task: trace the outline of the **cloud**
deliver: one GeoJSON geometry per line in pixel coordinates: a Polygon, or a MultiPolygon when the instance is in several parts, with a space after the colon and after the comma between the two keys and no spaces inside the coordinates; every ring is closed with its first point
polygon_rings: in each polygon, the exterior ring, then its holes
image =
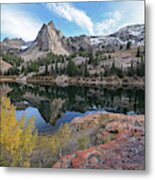
{"type": "Polygon", "coordinates": [[[41,26],[41,23],[39,22],[34,18],[33,19],[31,15],[25,11],[17,9],[18,8],[12,8],[4,5],[2,6],[1,17],[1,29],[2,33],[9,37],[19,37],[27,41],[32,40],[34,40],[37,34],[37,33],[41,26]]]}
{"type": "MultiPolygon", "coordinates": [[[[42,8],[46,7],[52,13],[54,13],[63,18],[69,22],[78,25],[82,29],[83,29],[85,33],[92,35],[105,35],[110,34],[114,32],[124,25],[129,25],[133,24],[144,23],[144,2],[140,1],[126,2],[121,3],[113,11],[110,9],[108,10],[112,12],[104,12],[104,6],[103,9],[103,14],[99,13],[96,9],[92,10],[92,15],[90,18],[85,11],[77,8],[74,4],[70,3],[46,3],[42,8]],[[100,21],[96,22],[98,16],[104,17],[100,21]]],[[[28,7],[24,9],[14,5],[1,5],[1,28],[2,36],[11,37],[20,37],[27,41],[35,39],[36,36],[43,23],[39,18],[39,16],[42,20],[42,12],[37,13],[41,15],[35,16],[29,11],[25,11],[29,9],[28,7]]],[[[29,6],[31,5],[26,5],[29,6]]]]}
{"type": "Polygon", "coordinates": [[[122,18],[122,13],[121,15],[120,11],[117,11],[113,12],[109,12],[103,15],[105,16],[104,20],[95,24],[95,30],[94,30],[96,34],[101,35],[106,35],[114,32],[114,31],[119,24],[122,18]]]}
{"type": "Polygon", "coordinates": [[[46,6],[47,8],[61,17],[71,22],[73,22],[83,29],[85,29],[92,35],[107,35],[113,33],[119,29],[125,24],[130,25],[135,24],[144,23],[144,2],[142,1],[130,1],[132,2],[125,1],[127,2],[119,3],[120,6],[114,11],[103,13],[103,20],[102,20],[98,22],[93,22],[91,18],[83,11],[77,8],[70,3],[48,3],[46,6]]]}
{"type": "Polygon", "coordinates": [[[49,10],[54,12],[65,19],[71,22],[73,22],[83,29],[86,29],[91,35],[94,34],[93,25],[93,23],[90,17],[83,11],[74,7],[71,3],[48,3],[46,6],[49,10]]]}

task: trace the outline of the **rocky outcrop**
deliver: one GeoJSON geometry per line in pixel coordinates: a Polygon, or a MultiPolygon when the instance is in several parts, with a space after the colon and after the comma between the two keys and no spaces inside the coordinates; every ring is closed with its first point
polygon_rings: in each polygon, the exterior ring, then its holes
{"type": "Polygon", "coordinates": [[[70,53],[74,52],[85,51],[92,51],[92,47],[90,41],[90,37],[85,35],[80,35],[82,36],[70,37],[66,38],[64,42],[64,44],[66,48],[70,53]]]}
{"type": "Polygon", "coordinates": [[[2,60],[1,56],[0,59],[0,74],[5,74],[12,66],[12,65],[2,60]]]}
{"type": "Polygon", "coordinates": [[[80,130],[88,128],[92,126],[94,126],[104,122],[108,124],[106,125],[109,125],[109,122],[113,121],[118,125],[122,126],[122,121],[125,120],[125,123],[128,125],[127,123],[135,123],[133,122],[137,121],[139,122],[144,121],[144,116],[142,115],[134,115],[130,116],[121,114],[111,113],[107,113],[103,114],[99,113],[94,113],[96,114],[90,114],[82,117],[78,117],[73,119],[70,124],[75,128],[78,128],[80,130]]]}
{"type": "Polygon", "coordinates": [[[140,115],[141,116],[129,116],[117,114],[107,114],[103,115],[96,114],[92,115],[89,115],[81,118],[77,118],[72,121],[72,126],[76,127],[77,125],[79,131],[81,129],[86,129],[96,125],[102,125],[102,126],[96,136],[97,137],[96,142],[100,139],[103,143],[100,145],[94,146],[85,150],[76,152],[72,154],[62,157],[58,162],[53,165],[53,168],[77,168],[100,169],[112,169],[141,170],[145,169],[145,160],[144,137],[144,116],[140,115]]]}

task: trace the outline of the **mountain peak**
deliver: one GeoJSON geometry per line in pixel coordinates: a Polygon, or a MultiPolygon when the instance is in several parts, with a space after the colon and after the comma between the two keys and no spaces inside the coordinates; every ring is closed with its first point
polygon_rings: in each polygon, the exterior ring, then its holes
{"type": "Polygon", "coordinates": [[[56,29],[53,21],[52,20],[48,23],[48,27],[49,25],[52,29],[56,29]]]}
{"type": "Polygon", "coordinates": [[[65,47],[64,48],[63,40],[63,36],[60,31],[57,30],[52,20],[47,24],[43,24],[35,40],[29,48],[22,54],[23,58],[28,60],[29,59],[36,59],[41,56],[45,56],[47,53],[51,52],[55,54],[67,55],[69,54],[65,47]]]}
{"type": "Polygon", "coordinates": [[[60,54],[63,53],[61,54],[66,54],[65,49],[62,53],[63,46],[61,40],[62,36],[60,32],[56,29],[54,24],[53,21],[50,21],[47,25],[45,24],[44,23],[41,29],[38,34],[37,39],[34,41],[36,41],[38,46],[41,51],[52,51],[54,54],[56,51],[58,54],[60,50],[60,54]]]}

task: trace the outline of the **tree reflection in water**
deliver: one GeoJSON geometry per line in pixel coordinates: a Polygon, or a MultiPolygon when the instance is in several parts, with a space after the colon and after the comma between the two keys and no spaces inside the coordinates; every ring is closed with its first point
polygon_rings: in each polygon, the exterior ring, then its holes
{"type": "Polygon", "coordinates": [[[31,107],[36,107],[45,121],[54,124],[58,118],[62,117],[63,113],[70,112],[78,112],[83,113],[87,111],[96,110],[104,110],[112,112],[121,113],[127,114],[128,112],[132,113],[143,114],[145,113],[145,94],[144,89],[134,88],[109,88],[102,86],[92,86],[88,87],[82,86],[73,86],[63,87],[52,85],[33,85],[29,84],[25,85],[13,83],[5,84],[5,86],[9,86],[13,90],[7,94],[11,99],[11,100],[15,102],[28,101],[31,107]]]}

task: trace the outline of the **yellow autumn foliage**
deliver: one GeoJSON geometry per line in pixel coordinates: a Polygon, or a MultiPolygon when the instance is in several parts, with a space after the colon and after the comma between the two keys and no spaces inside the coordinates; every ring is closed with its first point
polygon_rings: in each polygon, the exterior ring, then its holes
{"type": "MultiPolygon", "coordinates": [[[[63,148],[68,144],[71,138],[71,129],[68,123],[66,123],[60,127],[58,131],[51,135],[47,135],[43,136],[44,135],[38,136],[38,149],[40,150],[40,154],[43,154],[44,159],[45,158],[47,150],[51,155],[51,158],[55,160],[62,155],[63,148]]],[[[40,155],[40,158],[42,158],[42,155],[40,155]]]]}
{"type": "Polygon", "coordinates": [[[25,167],[29,167],[30,165],[30,161],[31,155],[36,144],[37,136],[37,132],[35,131],[34,120],[32,117],[27,123],[25,117],[23,116],[20,121],[17,121],[16,118],[15,112],[15,108],[11,103],[8,97],[2,97],[1,100],[0,115],[1,113],[0,124],[1,124],[0,129],[0,134],[1,136],[0,141],[1,155],[0,160],[0,164],[3,166],[12,166],[25,167]]]}

